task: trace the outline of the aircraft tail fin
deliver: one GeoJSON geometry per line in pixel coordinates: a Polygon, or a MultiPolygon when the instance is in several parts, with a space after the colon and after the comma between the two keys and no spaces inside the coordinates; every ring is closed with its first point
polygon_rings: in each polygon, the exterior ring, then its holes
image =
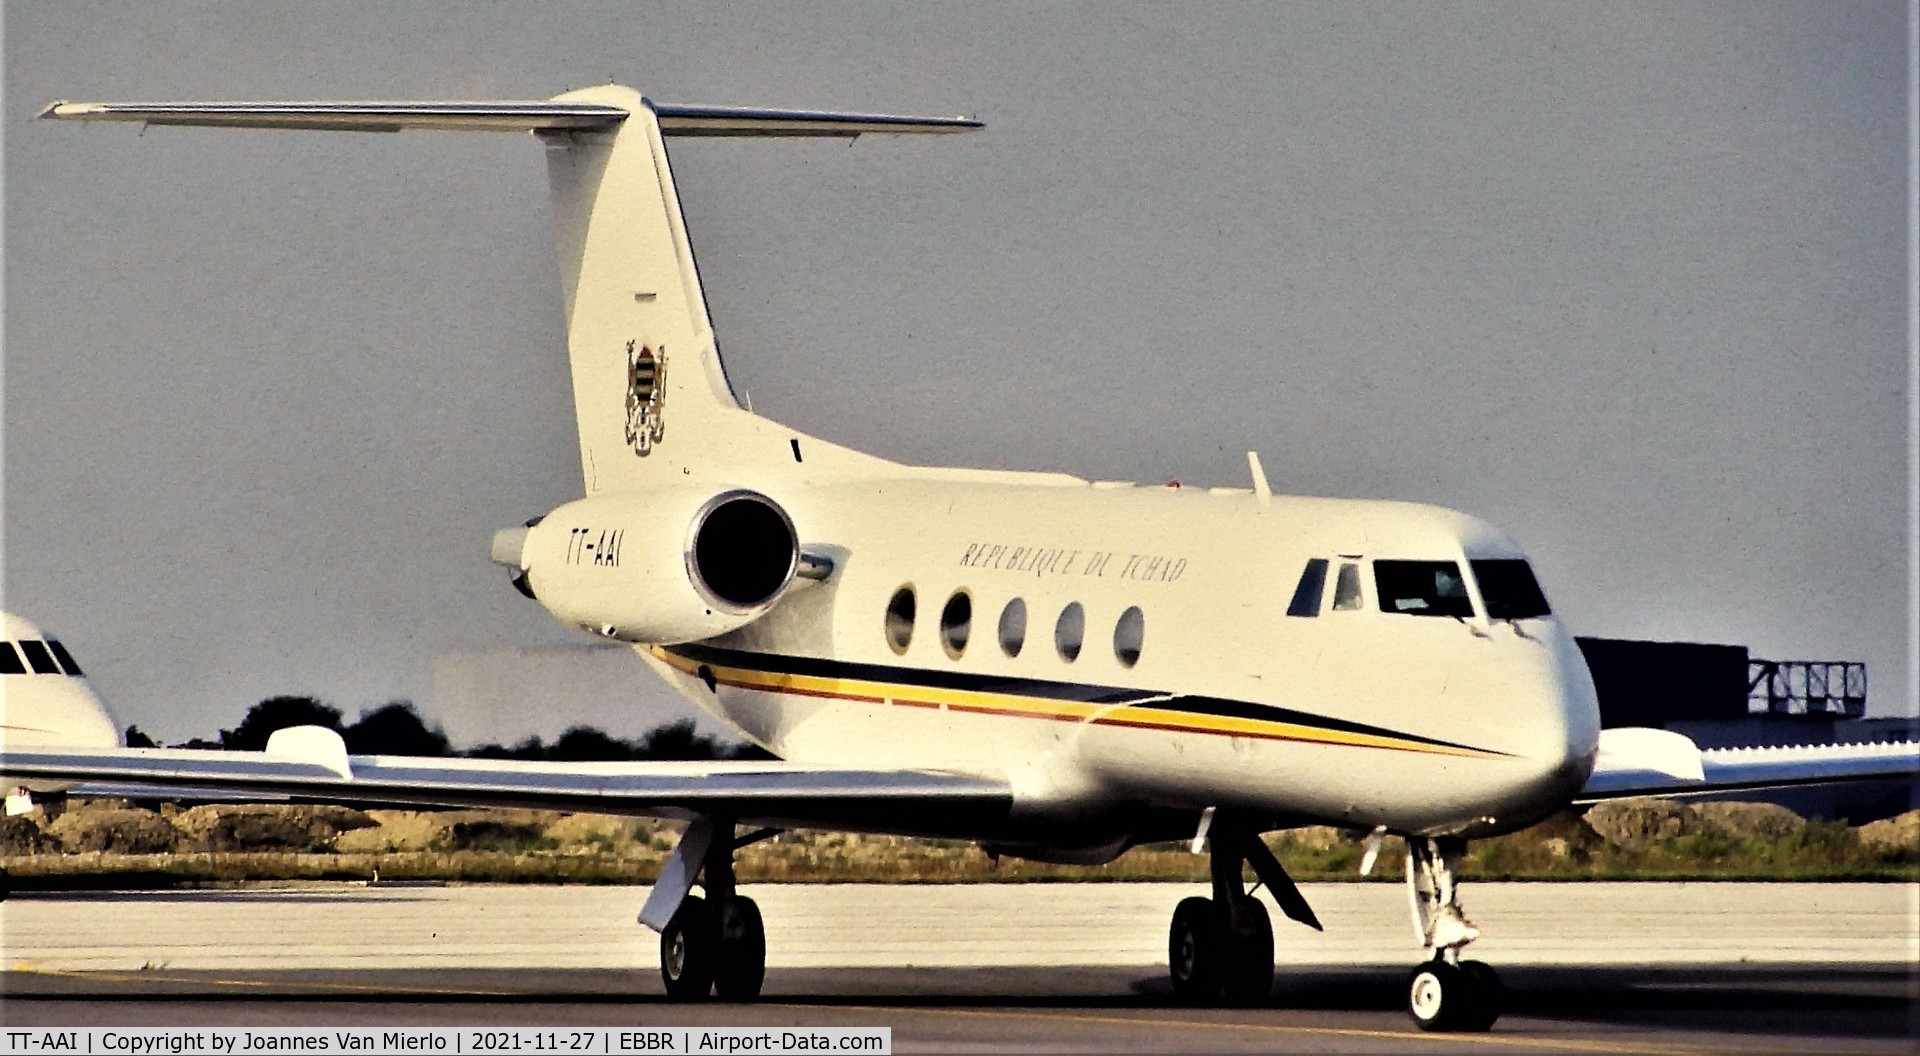
{"type": "MultiPolygon", "coordinates": [[[[866,133],[952,133],[981,127],[971,119],[654,104],[630,88],[607,84],[540,101],[366,102],[54,103],[41,112],[42,118],[224,127],[392,132],[410,129],[532,132],[547,146],[583,474],[588,494],[664,479],[738,476],[741,469],[804,461],[799,436],[742,408],[729,384],[714,336],[667,156],[665,136],[858,136],[866,133]]],[[[885,463],[807,437],[809,469],[885,463]]]]}

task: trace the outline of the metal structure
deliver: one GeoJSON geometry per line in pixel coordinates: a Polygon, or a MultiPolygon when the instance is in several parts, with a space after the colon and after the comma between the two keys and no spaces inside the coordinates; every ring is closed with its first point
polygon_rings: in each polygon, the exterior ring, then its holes
{"type": "Polygon", "coordinates": [[[1857,718],[1864,716],[1868,686],[1866,666],[1863,662],[1828,661],[1779,661],[1751,659],[1748,666],[1748,713],[1816,717],[1857,718]]]}

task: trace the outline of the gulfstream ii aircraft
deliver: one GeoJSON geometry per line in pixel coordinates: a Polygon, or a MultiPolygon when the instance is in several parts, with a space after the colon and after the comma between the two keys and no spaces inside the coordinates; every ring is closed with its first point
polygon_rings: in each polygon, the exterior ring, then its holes
{"type": "Polygon", "coordinates": [[[1660,731],[1601,731],[1592,681],[1517,543],[1486,521],[1432,505],[1278,496],[1251,456],[1249,489],[1138,487],[1057,475],[901,465],[798,432],[742,407],[720,359],[665,149],[671,136],[841,136],[972,131],[976,120],[666,105],[605,85],[534,102],[53,103],[47,119],[283,129],[504,131],[530,133],[549,159],[584,496],[493,536],[490,552],[516,588],[571,628],[630,644],[669,684],[780,758],[766,763],[578,764],[348,756],[336,735],[309,727],[282,731],[264,754],[10,746],[0,767],[8,781],[109,780],[396,804],[484,804],[651,814],[689,822],[638,917],[660,934],[662,980],[674,997],[750,999],[762,988],[766,942],[757,906],[735,888],[734,851],[759,838],[799,825],[973,840],[991,852],[1057,862],[1101,863],[1144,841],[1188,840],[1211,855],[1212,894],[1174,906],[1168,951],[1174,991],[1193,1001],[1261,1002],[1273,987],[1273,935],[1265,903],[1245,887],[1248,867],[1286,917],[1318,929],[1317,917],[1259,836],[1273,829],[1319,823],[1405,839],[1416,930],[1429,954],[1409,978],[1409,1010],[1423,1028],[1485,1029],[1498,1014],[1495,973],[1460,953],[1478,934],[1463,912],[1454,867],[1468,840],[1513,831],[1585,797],[1898,774],[1914,765],[1912,749],[1721,755],[1660,731]]]}

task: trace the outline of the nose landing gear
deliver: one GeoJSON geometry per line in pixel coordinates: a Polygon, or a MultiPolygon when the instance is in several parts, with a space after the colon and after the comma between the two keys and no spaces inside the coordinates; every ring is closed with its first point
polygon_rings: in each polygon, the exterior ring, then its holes
{"type": "Polygon", "coordinates": [[[1478,937],[1479,931],[1466,919],[1459,903],[1456,870],[1458,860],[1465,850],[1464,839],[1413,837],[1407,839],[1407,880],[1415,930],[1422,944],[1433,951],[1431,959],[1413,970],[1408,979],[1408,1012],[1423,1031],[1487,1031],[1500,1015],[1504,990],[1495,971],[1483,962],[1460,959],[1461,949],[1478,937]]]}
{"type": "Polygon", "coordinates": [[[1499,1015],[1504,990],[1492,967],[1480,961],[1450,961],[1438,957],[1415,968],[1409,976],[1409,1015],[1422,1030],[1479,1032],[1488,1030],[1499,1015]]]}

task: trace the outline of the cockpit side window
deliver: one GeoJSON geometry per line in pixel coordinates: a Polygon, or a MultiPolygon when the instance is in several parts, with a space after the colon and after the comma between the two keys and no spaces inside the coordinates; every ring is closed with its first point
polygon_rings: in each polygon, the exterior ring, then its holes
{"type": "Polygon", "coordinates": [[[1485,559],[1470,561],[1470,566],[1479,586],[1490,619],[1523,619],[1547,616],[1552,611],[1527,562],[1519,559],[1485,559]]]}
{"type": "Polygon", "coordinates": [[[1475,615],[1458,563],[1451,562],[1376,560],[1374,566],[1380,608],[1383,612],[1416,615],[1466,618],[1475,615]]]}
{"type": "Polygon", "coordinates": [[[1319,614],[1329,561],[1316,558],[1308,561],[1297,586],[1287,612],[1288,616],[1313,617],[1319,614]]]}
{"type": "Polygon", "coordinates": [[[1352,563],[1343,563],[1338,572],[1332,608],[1336,611],[1348,611],[1357,610],[1362,607],[1361,582],[1358,564],[1352,563]]]}
{"type": "Polygon", "coordinates": [[[46,644],[66,674],[73,677],[83,677],[82,671],[70,654],[57,639],[46,639],[46,644]]]}
{"type": "Polygon", "coordinates": [[[26,669],[12,642],[0,642],[0,674],[11,675],[26,674],[26,669]]]}
{"type": "Polygon", "coordinates": [[[53,657],[42,642],[37,640],[24,640],[19,643],[20,649],[32,671],[37,674],[61,674],[60,669],[53,657]]]}

